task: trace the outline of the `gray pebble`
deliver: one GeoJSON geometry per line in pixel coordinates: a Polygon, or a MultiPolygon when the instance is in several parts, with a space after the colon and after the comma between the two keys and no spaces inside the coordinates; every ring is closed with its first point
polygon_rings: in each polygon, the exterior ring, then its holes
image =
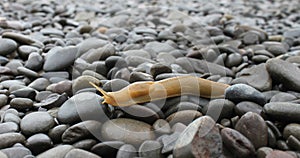
{"type": "Polygon", "coordinates": [[[30,78],[34,79],[39,77],[39,74],[36,72],[25,67],[21,67],[21,66],[17,68],[18,73],[27,77],[30,78]]]}
{"type": "Polygon", "coordinates": [[[229,118],[231,117],[233,113],[233,109],[235,106],[236,105],[232,102],[228,100],[224,99],[216,99],[211,101],[203,108],[202,112],[211,117],[215,120],[215,121],[220,120],[224,118],[229,118]]]}
{"type": "Polygon", "coordinates": [[[69,126],[64,124],[60,124],[62,125],[58,125],[49,130],[48,135],[54,143],[58,143],[61,142],[61,138],[62,134],[66,131],[67,128],[68,130],[69,126]]]}
{"type": "Polygon", "coordinates": [[[14,146],[10,148],[2,149],[1,151],[7,155],[7,157],[12,158],[24,158],[24,157],[32,155],[31,151],[30,150],[19,144],[18,145],[20,145],[21,146],[17,146],[17,144],[15,146],[14,144],[14,146]]]}
{"type": "Polygon", "coordinates": [[[116,157],[117,153],[119,148],[125,144],[124,142],[120,141],[104,141],[106,142],[99,143],[97,144],[92,147],[91,151],[99,156],[104,157],[116,157]]]}
{"type": "Polygon", "coordinates": [[[38,53],[31,53],[30,55],[29,53],[28,59],[25,64],[24,66],[29,69],[34,70],[32,71],[37,71],[42,69],[44,61],[43,57],[38,53]]]}
{"type": "Polygon", "coordinates": [[[1,38],[0,41],[1,45],[0,46],[0,55],[5,56],[14,52],[17,48],[17,44],[14,40],[3,38],[1,38]]]}
{"type": "Polygon", "coordinates": [[[77,148],[89,151],[96,143],[97,145],[97,141],[93,139],[86,139],[78,141],[72,145],[76,148],[77,148]]]}
{"type": "Polygon", "coordinates": [[[20,117],[16,114],[10,113],[6,113],[3,118],[3,122],[13,122],[17,124],[19,124],[21,121],[20,117]]]}
{"type": "Polygon", "coordinates": [[[149,158],[162,158],[164,157],[161,152],[162,148],[162,146],[158,141],[150,140],[146,140],[148,141],[144,141],[139,148],[139,155],[140,157],[149,158]]]}
{"type": "Polygon", "coordinates": [[[70,150],[71,151],[73,148],[75,148],[70,145],[59,145],[57,146],[52,148],[36,156],[36,158],[47,158],[51,157],[64,158],[70,150]]]}
{"type": "Polygon", "coordinates": [[[3,123],[0,123],[0,134],[13,132],[17,132],[19,131],[19,127],[18,124],[17,124],[13,122],[7,122],[3,123]]]}
{"type": "Polygon", "coordinates": [[[101,158],[95,154],[92,153],[85,150],[79,149],[72,149],[72,150],[68,152],[64,158],[84,158],[82,157],[91,158],[101,158]]]}
{"type": "Polygon", "coordinates": [[[4,94],[0,94],[0,108],[6,105],[8,100],[8,97],[5,95],[4,94]]]}
{"type": "Polygon", "coordinates": [[[153,81],[153,77],[150,75],[146,73],[140,72],[133,72],[130,74],[129,81],[131,83],[139,81],[153,81]]]}
{"type": "Polygon", "coordinates": [[[238,103],[234,108],[235,113],[239,116],[241,116],[247,113],[248,112],[252,112],[256,113],[260,115],[262,112],[263,111],[263,107],[262,107],[259,105],[253,102],[245,101],[238,103]]]}
{"type": "Polygon", "coordinates": [[[285,120],[291,122],[298,122],[296,121],[300,119],[300,108],[299,110],[300,105],[295,103],[283,102],[271,102],[265,105],[264,106],[264,110],[267,116],[268,116],[274,119],[279,120],[285,120]]]}
{"type": "Polygon", "coordinates": [[[190,110],[182,110],[184,111],[179,111],[172,114],[166,118],[166,121],[168,121],[170,125],[173,125],[178,122],[182,123],[186,125],[190,124],[194,120],[202,116],[202,113],[198,112],[200,111],[190,110]]]}
{"type": "Polygon", "coordinates": [[[297,99],[297,97],[289,93],[281,92],[276,94],[270,99],[270,102],[290,102],[297,99]]]}
{"type": "Polygon", "coordinates": [[[292,135],[293,136],[298,139],[300,138],[300,124],[295,123],[291,123],[284,127],[283,133],[283,137],[286,139],[290,136],[292,135]]]}
{"type": "Polygon", "coordinates": [[[0,149],[6,148],[11,146],[15,144],[16,143],[23,143],[21,144],[25,143],[25,138],[22,134],[18,133],[11,132],[13,133],[8,133],[0,134],[1,141],[0,142],[0,149]]]}
{"type": "Polygon", "coordinates": [[[18,52],[19,56],[23,59],[27,59],[30,54],[34,52],[39,52],[39,49],[36,47],[27,45],[23,45],[19,47],[18,48],[18,52]]]}
{"type": "Polygon", "coordinates": [[[11,107],[16,109],[17,110],[23,111],[24,110],[29,109],[33,107],[33,101],[31,99],[25,98],[15,98],[10,101],[10,105],[11,107]]]}
{"type": "Polygon", "coordinates": [[[116,158],[130,158],[135,157],[137,156],[137,152],[134,146],[133,146],[129,144],[126,144],[122,145],[119,149],[117,153],[116,158]]]}
{"type": "Polygon", "coordinates": [[[155,121],[152,126],[154,131],[155,131],[156,134],[160,135],[164,134],[168,134],[171,133],[171,128],[168,122],[162,119],[159,119],[155,121]]]}
{"type": "Polygon", "coordinates": [[[92,82],[97,85],[100,85],[100,81],[94,77],[90,76],[81,76],[77,78],[75,79],[77,80],[74,80],[72,85],[73,93],[74,94],[78,91],[85,88],[93,88],[93,86],[88,82],[92,82]]]}
{"type": "Polygon", "coordinates": [[[50,83],[48,79],[44,78],[37,78],[37,79],[31,82],[28,86],[29,87],[34,89],[38,91],[42,91],[46,89],[46,88],[50,83]]]}
{"type": "Polygon", "coordinates": [[[18,89],[11,92],[11,94],[12,94],[17,97],[24,98],[28,98],[32,100],[34,100],[36,96],[36,92],[33,88],[25,87],[24,88],[18,89]]]}
{"type": "Polygon", "coordinates": [[[33,154],[36,155],[37,155],[51,148],[53,145],[51,139],[45,134],[39,133],[34,135],[33,135],[28,138],[26,142],[26,147],[28,147],[33,154]]]}

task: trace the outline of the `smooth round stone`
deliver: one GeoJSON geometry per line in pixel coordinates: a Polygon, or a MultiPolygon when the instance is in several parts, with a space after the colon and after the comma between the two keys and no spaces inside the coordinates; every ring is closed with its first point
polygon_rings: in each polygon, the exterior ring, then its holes
{"type": "Polygon", "coordinates": [[[157,141],[161,142],[163,146],[162,151],[161,149],[161,153],[165,155],[170,154],[171,154],[174,149],[176,142],[178,139],[180,135],[180,133],[173,133],[170,135],[164,135],[158,138],[157,141]]]}
{"type": "Polygon", "coordinates": [[[153,77],[150,75],[146,73],[138,72],[133,72],[130,74],[129,81],[131,83],[139,81],[153,81],[153,77]]]}
{"type": "Polygon", "coordinates": [[[7,157],[12,158],[23,158],[27,156],[31,156],[32,154],[30,150],[26,148],[22,145],[21,144],[18,144],[14,145],[14,146],[10,148],[6,148],[1,150],[3,153],[7,155],[7,157]]]}
{"type": "Polygon", "coordinates": [[[91,137],[93,134],[97,134],[97,132],[99,132],[101,128],[101,123],[97,121],[91,120],[87,120],[89,121],[84,121],[74,125],[70,127],[63,133],[61,139],[62,137],[62,142],[67,143],[73,143],[77,141],[82,139],[91,137]]]}
{"type": "Polygon", "coordinates": [[[47,90],[49,90],[53,92],[54,93],[63,94],[65,91],[69,96],[72,95],[72,82],[68,80],[64,80],[66,81],[62,81],[54,84],[49,85],[46,89],[47,90]]]}
{"type": "Polygon", "coordinates": [[[48,96],[54,93],[50,92],[51,91],[41,91],[37,93],[35,97],[35,100],[39,102],[41,102],[43,100],[47,99],[48,96]]]}
{"type": "Polygon", "coordinates": [[[171,128],[168,122],[162,119],[159,119],[155,121],[152,126],[156,134],[167,134],[171,133],[171,128]]]}
{"type": "Polygon", "coordinates": [[[172,126],[171,131],[175,133],[177,132],[181,133],[185,130],[187,126],[182,123],[178,122],[179,123],[176,123],[172,126]]]}
{"type": "Polygon", "coordinates": [[[72,85],[73,93],[74,94],[78,91],[85,88],[93,88],[93,86],[88,82],[92,82],[97,85],[100,85],[100,81],[96,78],[91,76],[81,76],[79,77],[74,80],[72,85]]]}
{"type": "Polygon", "coordinates": [[[166,121],[168,121],[170,125],[174,125],[176,123],[180,122],[186,125],[190,124],[191,122],[197,118],[202,116],[202,113],[198,112],[199,111],[189,110],[182,110],[184,111],[179,111],[175,113],[172,114],[166,118],[166,121]]]}
{"type": "Polygon", "coordinates": [[[18,52],[21,58],[26,59],[27,59],[30,54],[34,52],[39,52],[39,49],[36,47],[27,45],[23,45],[19,47],[18,48],[18,52]]]}
{"type": "Polygon", "coordinates": [[[24,116],[21,121],[20,126],[22,132],[26,135],[31,135],[37,133],[41,133],[46,132],[53,127],[55,123],[53,117],[49,114],[46,112],[33,112],[24,116]]]}
{"type": "Polygon", "coordinates": [[[116,158],[130,158],[135,157],[137,156],[137,152],[134,146],[129,144],[124,144],[126,145],[122,145],[118,151],[117,154],[116,158]]]}
{"type": "Polygon", "coordinates": [[[8,97],[4,94],[0,94],[0,108],[6,105],[8,100],[8,97]]]}
{"type": "Polygon", "coordinates": [[[239,120],[235,126],[235,129],[238,131],[250,140],[256,149],[257,149],[260,147],[266,146],[268,142],[268,130],[267,126],[265,122],[261,116],[255,113],[251,112],[248,112],[242,116],[239,120]]]}
{"type": "Polygon", "coordinates": [[[105,83],[102,88],[103,88],[104,91],[109,92],[114,91],[118,91],[125,87],[129,85],[129,82],[121,79],[114,79],[112,80],[111,80],[105,83]]]}
{"type": "Polygon", "coordinates": [[[119,56],[111,56],[109,57],[105,60],[105,66],[109,69],[113,68],[114,67],[120,68],[124,68],[128,66],[125,60],[123,60],[125,59],[119,56]]]}
{"type": "Polygon", "coordinates": [[[33,107],[33,101],[31,99],[25,98],[15,98],[10,101],[10,105],[11,107],[16,109],[17,110],[23,111],[24,110],[29,109],[33,107]]]}
{"type": "Polygon", "coordinates": [[[11,146],[17,143],[21,143],[24,144],[26,139],[25,138],[22,134],[18,133],[15,133],[11,132],[13,133],[8,133],[0,134],[0,149],[6,148],[11,146]]]}
{"type": "Polygon", "coordinates": [[[111,56],[115,55],[116,51],[115,47],[110,43],[105,45],[104,46],[97,49],[92,49],[88,51],[79,58],[81,58],[88,62],[88,63],[92,63],[96,61],[100,61],[104,60],[110,56],[111,56]]]}
{"type": "Polygon", "coordinates": [[[63,47],[55,47],[50,50],[45,58],[45,63],[44,61],[43,69],[46,71],[56,71],[63,70],[67,68],[71,65],[72,65],[76,58],[76,53],[78,53],[78,48],[74,46],[68,46],[68,47],[61,48],[63,47]],[[54,63],[56,64],[53,64],[54,63]]]}
{"type": "Polygon", "coordinates": [[[61,124],[62,125],[58,125],[49,130],[48,135],[54,143],[62,142],[61,141],[61,137],[65,131],[69,128],[69,125],[61,124]]]}
{"type": "Polygon", "coordinates": [[[17,68],[18,73],[25,76],[29,78],[38,78],[39,76],[40,75],[36,72],[25,67],[21,67],[21,66],[17,68]]]}
{"type": "Polygon", "coordinates": [[[13,122],[7,122],[3,123],[0,123],[0,134],[13,132],[17,132],[19,131],[19,127],[18,124],[17,124],[13,122]]]}
{"type": "Polygon", "coordinates": [[[255,149],[251,142],[245,136],[239,132],[233,129],[229,128],[224,128],[223,130],[222,128],[221,134],[224,145],[230,150],[235,157],[251,158],[255,156],[255,149]]]}
{"type": "Polygon", "coordinates": [[[59,145],[57,146],[52,148],[36,156],[36,158],[48,158],[52,157],[63,158],[67,155],[67,153],[73,149],[74,149],[74,147],[70,145],[59,145]]]}
{"type": "Polygon", "coordinates": [[[226,60],[225,63],[226,67],[232,67],[237,66],[241,63],[243,58],[242,57],[240,54],[236,53],[233,53],[228,55],[226,60]]]}
{"type": "Polygon", "coordinates": [[[199,111],[203,110],[201,109],[201,105],[200,107],[199,105],[194,103],[181,100],[178,104],[173,105],[167,109],[166,113],[165,111],[165,116],[168,116],[176,112],[186,110],[192,110],[199,111]]]}
{"type": "Polygon", "coordinates": [[[265,65],[266,65],[264,62],[263,64],[255,65],[249,68],[246,68],[237,74],[237,78],[232,81],[232,83],[245,83],[261,91],[263,91],[270,90],[272,87],[272,81],[271,77],[268,72],[265,65]]]}
{"type": "Polygon", "coordinates": [[[264,108],[259,105],[253,102],[245,101],[238,103],[234,108],[235,113],[240,116],[241,116],[247,113],[248,112],[252,112],[256,113],[260,115],[262,113],[263,109],[264,108]]]}
{"type": "Polygon", "coordinates": [[[155,121],[159,119],[159,115],[156,112],[149,108],[145,106],[135,105],[131,105],[133,106],[123,107],[121,108],[125,114],[125,117],[131,118],[137,120],[145,122],[149,124],[153,124],[155,121]]]}
{"type": "Polygon", "coordinates": [[[33,88],[25,87],[24,88],[18,89],[11,92],[11,94],[12,94],[17,97],[24,98],[28,98],[32,100],[34,100],[36,95],[36,92],[33,88]]]}
{"type": "Polygon", "coordinates": [[[190,124],[188,126],[184,131],[185,132],[181,133],[177,141],[176,142],[175,147],[173,151],[173,154],[174,158],[185,157],[221,157],[222,155],[222,138],[219,132],[219,130],[214,121],[211,117],[207,116],[204,116],[197,119],[190,124]]]}
{"type": "Polygon", "coordinates": [[[32,88],[38,91],[42,91],[46,89],[47,85],[48,87],[50,83],[48,79],[44,78],[39,78],[35,80],[28,85],[28,87],[32,88]]]}
{"type": "Polygon", "coordinates": [[[3,38],[1,38],[0,41],[1,45],[0,46],[0,55],[5,56],[14,52],[17,48],[17,44],[14,40],[3,38]]]}
{"type": "Polygon", "coordinates": [[[47,79],[50,80],[53,78],[55,78],[68,79],[69,77],[69,73],[65,71],[59,71],[55,72],[47,72],[42,74],[42,77],[47,79]]]}
{"type": "Polygon", "coordinates": [[[289,154],[283,151],[277,150],[275,150],[271,152],[264,158],[292,158],[294,157],[289,154]]]}
{"type": "Polygon", "coordinates": [[[34,155],[37,155],[49,149],[53,146],[53,144],[50,138],[45,134],[40,133],[38,134],[33,135],[27,139],[26,144],[26,148],[27,146],[34,155]]]}
{"type": "Polygon", "coordinates": [[[153,130],[152,132],[152,128],[150,125],[136,120],[124,118],[119,118],[117,119],[109,120],[107,121],[102,125],[101,134],[105,141],[106,140],[116,140],[131,144],[140,144],[146,140],[153,140],[155,137],[153,130]]]}
{"type": "Polygon", "coordinates": [[[18,124],[22,121],[21,120],[19,116],[12,113],[6,113],[3,118],[3,122],[13,122],[17,124],[18,124]]]}
{"type": "Polygon", "coordinates": [[[120,141],[104,141],[106,142],[102,142],[97,144],[92,147],[91,151],[99,156],[104,157],[116,157],[117,153],[119,148],[125,144],[124,142],[120,141]]]}
{"type": "Polygon", "coordinates": [[[24,66],[29,69],[35,71],[41,70],[43,66],[44,60],[42,56],[38,53],[31,53],[30,55],[29,53],[28,59],[25,64],[24,66]]]}
{"type": "Polygon", "coordinates": [[[273,149],[269,147],[262,147],[258,149],[257,152],[257,158],[264,158],[273,151],[273,149]]]}
{"type": "Polygon", "coordinates": [[[73,147],[89,151],[96,143],[97,145],[97,141],[93,139],[86,139],[79,141],[75,143],[72,145],[73,147]]]}
{"type": "Polygon", "coordinates": [[[295,137],[300,140],[300,124],[295,123],[291,123],[284,127],[283,133],[283,137],[286,139],[291,135],[295,137]]]}
{"type": "Polygon", "coordinates": [[[161,158],[166,157],[161,153],[162,147],[161,143],[157,142],[159,141],[150,140],[146,140],[148,141],[145,141],[140,145],[139,150],[139,156],[145,158],[161,158]]]}
{"type": "Polygon", "coordinates": [[[101,97],[98,95],[94,93],[88,92],[83,92],[73,96],[69,99],[63,103],[63,104],[59,109],[58,113],[58,117],[57,117],[59,122],[69,124],[73,124],[81,121],[82,120],[95,120],[103,122],[107,120],[108,120],[109,116],[107,116],[107,109],[105,105],[101,104],[101,97]]]}
{"type": "Polygon", "coordinates": [[[82,75],[88,76],[92,76],[98,79],[99,80],[107,80],[107,78],[100,74],[91,70],[84,70],[82,73],[82,75]]]}
{"type": "Polygon", "coordinates": [[[229,118],[231,117],[233,113],[233,109],[235,106],[236,105],[232,102],[228,100],[224,99],[217,99],[210,101],[209,104],[208,104],[203,108],[202,112],[211,117],[215,120],[215,121],[220,120],[224,118],[229,118]]]}
{"type": "Polygon", "coordinates": [[[5,80],[7,81],[2,81],[1,84],[3,87],[4,88],[8,89],[12,86],[17,85],[25,86],[25,83],[18,80],[5,80]]]}
{"type": "Polygon", "coordinates": [[[284,46],[285,45],[283,45],[280,43],[276,44],[275,44],[268,46],[267,46],[266,50],[270,52],[271,53],[276,56],[281,55],[287,53],[287,51],[284,46]]]}
{"type": "Polygon", "coordinates": [[[300,118],[300,104],[285,102],[271,102],[264,105],[264,110],[267,116],[277,120],[284,120],[290,122],[298,122],[298,121],[300,118]]]}
{"type": "Polygon", "coordinates": [[[92,153],[85,150],[79,149],[72,149],[72,150],[68,152],[64,158],[85,158],[83,157],[88,158],[101,158],[95,154],[92,153]]]}
{"type": "Polygon", "coordinates": [[[264,105],[266,103],[266,99],[264,95],[260,92],[254,88],[245,84],[236,84],[229,87],[225,90],[225,98],[234,102],[237,103],[244,101],[251,101],[256,103],[260,105],[264,105]]]}
{"type": "Polygon", "coordinates": [[[293,95],[288,93],[281,92],[273,96],[270,100],[270,102],[289,102],[297,99],[297,97],[293,95]]]}
{"type": "Polygon", "coordinates": [[[161,64],[156,64],[152,65],[152,66],[150,70],[150,73],[153,77],[154,78],[158,75],[165,73],[171,73],[172,71],[172,69],[168,66],[161,64]]]}
{"type": "Polygon", "coordinates": [[[292,149],[296,151],[299,151],[300,149],[300,141],[295,137],[291,135],[290,135],[287,140],[288,141],[286,141],[288,146],[292,149]]]}
{"type": "Polygon", "coordinates": [[[0,158],[8,158],[6,154],[0,151],[0,158]]]}
{"type": "Polygon", "coordinates": [[[67,94],[63,93],[65,94],[60,95],[56,93],[54,93],[47,96],[47,98],[43,100],[39,103],[35,104],[36,107],[42,107],[48,109],[50,109],[56,107],[60,107],[68,98],[67,94]]]}
{"type": "Polygon", "coordinates": [[[128,64],[128,66],[137,67],[137,66],[142,64],[145,63],[155,63],[155,61],[153,61],[153,60],[138,56],[129,56],[125,57],[126,64],[127,62],[128,64]]]}
{"type": "Polygon", "coordinates": [[[254,31],[250,31],[246,32],[243,36],[243,39],[242,40],[245,45],[249,45],[258,44],[259,42],[259,33],[258,33],[254,31]]]}
{"type": "Polygon", "coordinates": [[[150,54],[146,51],[141,49],[142,50],[129,50],[121,52],[120,53],[123,58],[127,57],[128,56],[138,56],[146,58],[151,59],[151,58],[150,54]]]}
{"type": "Polygon", "coordinates": [[[270,61],[269,59],[266,65],[268,71],[271,75],[272,79],[276,82],[282,83],[285,88],[299,92],[300,92],[300,79],[296,76],[300,76],[300,69],[295,65],[286,61],[284,61],[280,59],[271,59],[270,61]]]}

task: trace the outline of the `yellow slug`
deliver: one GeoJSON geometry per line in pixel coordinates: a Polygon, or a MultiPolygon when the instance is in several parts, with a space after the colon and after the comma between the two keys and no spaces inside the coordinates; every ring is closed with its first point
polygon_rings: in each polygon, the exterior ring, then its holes
{"type": "Polygon", "coordinates": [[[208,80],[200,78],[193,76],[181,76],[177,77],[169,78],[155,82],[151,81],[136,82],[118,91],[112,92],[106,92],[95,84],[91,82],[89,83],[93,86],[103,94],[104,99],[103,103],[106,103],[115,106],[128,106],[136,104],[162,99],[172,97],[183,95],[192,95],[199,96],[207,98],[217,98],[224,97],[225,90],[229,85],[208,80]]]}

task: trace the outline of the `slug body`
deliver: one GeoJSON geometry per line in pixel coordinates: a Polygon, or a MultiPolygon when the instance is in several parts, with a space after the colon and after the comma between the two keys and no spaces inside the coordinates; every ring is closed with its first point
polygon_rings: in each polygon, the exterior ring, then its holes
{"type": "Polygon", "coordinates": [[[140,82],[136,82],[118,91],[112,92],[106,92],[102,89],[92,83],[91,84],[98,90],[103,94],[104,99],[103,103],[106,103],[115,106],[128,106],[136,104],[172,97],[183,95],[190,95],[199,96],[207,98],[217,98],[224,97],[225,90],[229,85],[208,80],[192,76],[182,76],[178,77],[175,77],[162,80],[156,82],[150,81],[140,82]]]}

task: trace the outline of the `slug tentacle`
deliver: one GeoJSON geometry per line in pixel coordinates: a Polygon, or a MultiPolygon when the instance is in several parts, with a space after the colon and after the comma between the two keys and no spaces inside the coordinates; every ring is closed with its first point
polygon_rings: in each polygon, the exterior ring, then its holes
{"type": "Polygon", "coordinates": [[[128,106],[136,104],[172,97],[183,95],[190,95],[201,96],[207,98],[217,98],[224,97],[225,90],[229,85],[208,80],[192,76],[181,76],[179,77],[175,77],[162,80],[156,82],[150,81],[140,82],[136,82],[118,91],[114,92],[106,92],[95,84],[91,82],[89,83],[94,87],[103,94],[104,99],[103,103],[107,103],[114,106],[128,106]]]}

